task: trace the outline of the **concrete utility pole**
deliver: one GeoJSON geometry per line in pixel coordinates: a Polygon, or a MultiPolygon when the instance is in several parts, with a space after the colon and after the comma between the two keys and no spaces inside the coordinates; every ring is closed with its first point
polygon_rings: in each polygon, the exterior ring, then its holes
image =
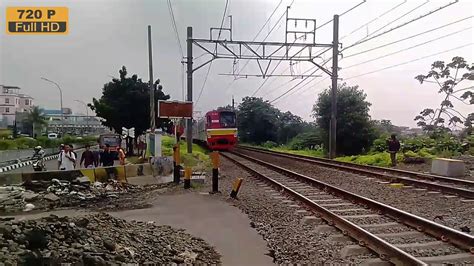
{"type": "MultiPolygon", "coordinates": [[[[187,101],[192,102],[193,100],[193,46],[192,37],[193,39],[192,27],[187,27],[187,101]]],[[[187,153],[192,153],[192,118],[186,119],[186,133],[187,149],[187,153]]]]}
{"type": "Polygon", "coordinates": [[[153,76],[152,55],[152,50],[151,29],[151,25],[148,25],[148,40],[149,60],[149,73],[150,81],[149,79],[150,93],[150,128],[152,131],[152,133],[154,133],[155,127],[155,114],[154,91],[153,76]]]}
{"type": "Polygon", "coordinates": [[[337,127],[336,129],[337,121],[337,100],[338,66],[338,55],[339,43],[338,39],[339,39],[338,35],[339,27],[339,15],[334,15],[333,24],[333,44],[332,73],[331,77],[332,81],[331,94],[331,111],[330,130],[330,134],[329,157],[332,159],[336,157],[336,133],[337,127]]]}

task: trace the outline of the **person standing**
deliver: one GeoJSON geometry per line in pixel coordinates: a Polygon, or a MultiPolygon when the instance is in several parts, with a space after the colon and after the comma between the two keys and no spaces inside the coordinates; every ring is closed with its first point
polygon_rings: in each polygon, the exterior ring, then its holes
{"type": "Polygon", "coordinates": [[[58,169],[61,170],[66,170],[66,171],[70,170],[74,170],[76,159],[75,154],[70,150],[72,150],[70,146],[69,145],[65,145],[63,150],[60,152],[58,160],[58,169]]]}
{"type": "Polygon", "coordinates": [[[396,166],[397,163],[396,154],[400,149],[400,143],[396,137],[396,135],[394,134],[392,134],[390,139],[387,140],[388,152],[389,150],[391,161],[391,165],[392,167],[396,166]]]}
{"type": "Polygon", "coordinates": [[[109,144],[105,144],[104,150],[100,155],[100,163],[105,167],[114,165],[114,155],[110,150],[110,146],[109,144]]]}
{"type": "Polygon", "coordinates": [[[80,163],[80,165],[81,167],[84,162],[84,167],[87,168],[91,168],[94,166],[94,162],[95,160],[93,152],[90,149],[90,145],[86,145],[85,147],[85,151],[82,153],[80,163]]]}
{"type": "Polygon", "coordinates": [[[121,148],[119,148],[118,151],[118,156],[120,165],[125,165],[125,161],[126,157],[123,149],[121,148]]]}

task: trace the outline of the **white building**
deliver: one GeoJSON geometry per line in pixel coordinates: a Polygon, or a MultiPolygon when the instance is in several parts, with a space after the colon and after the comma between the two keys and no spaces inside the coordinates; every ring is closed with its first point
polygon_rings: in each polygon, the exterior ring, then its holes
{"type": "Polygon", "coordinates": [[[20,88],[15,86],[10,86],[0,85],[0,115],[9,126],[13,125],[15,120],[15,116],[17,112],[21,113],[29,111],[33,105],[33,98],[30,96],[19,92],[20,88]]]}

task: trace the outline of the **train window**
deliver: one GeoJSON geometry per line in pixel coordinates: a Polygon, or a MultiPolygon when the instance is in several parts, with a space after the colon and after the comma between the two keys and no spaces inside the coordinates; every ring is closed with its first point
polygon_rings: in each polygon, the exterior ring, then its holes
{"type": "Polygon", "coordinates": [[[234,124],[236,123],[235,118],[235,113],[233,112],[221,112],[220,115],[220,122],[222,127],[226,127],[228,128],[237,126],[234,124]]]}

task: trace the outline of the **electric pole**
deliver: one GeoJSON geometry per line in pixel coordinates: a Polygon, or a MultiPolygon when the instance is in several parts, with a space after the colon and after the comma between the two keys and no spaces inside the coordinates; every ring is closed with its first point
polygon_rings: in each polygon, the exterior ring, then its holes
{"type": "MultiPolygon", "coordinates": [[[[192,102],[193,100],[193,94],[192,96],[193,88],[193,42],[192,40],[193,36],[192,31],[192,27],[187,27],[187,101],[192,102]]],[[[187,149],[187,153],[192,153],[192,118],[188,118],[186,121],[186,133],[187,149]]]]}
{"type": "Polygon", "coordinates": [[[148,40],[149,60],[149,73],[150,81],[149,79],[150,93],[150,128],[152,132],[153,133],[154,133],[155,127],[155,114],[154,91],[153,76],[152,55],[152,50],[151,29],[151,25],[148,25],[148,40]]]}
{"type": "Polygon", "coordinates": [[[330,129],[330,133],[329,158],[334,159],[336,156],[336,134],[337,126],[336,128],[337,122],[337,94],[338,72],[338,53],[339,53],[338,49],[339,43],[338,39],[339,39],[338,35],[339,25],[339,15],[334,15],[333,24],[333,44],[332,73],[331,77],[332,81],[331,94],[331,112],[330,129]]]}

